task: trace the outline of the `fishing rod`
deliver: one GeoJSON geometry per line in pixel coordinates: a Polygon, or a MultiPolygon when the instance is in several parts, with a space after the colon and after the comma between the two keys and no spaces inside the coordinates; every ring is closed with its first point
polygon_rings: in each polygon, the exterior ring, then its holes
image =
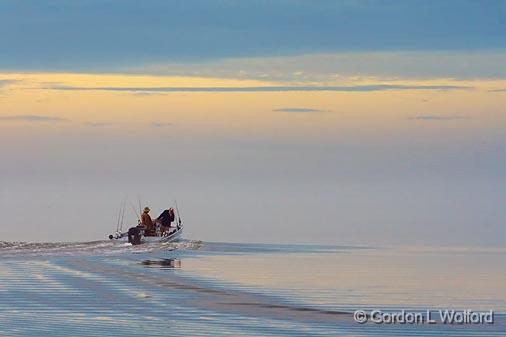
{"type": "Polygon", "coordinates": [[[141,203],[141,198],[139,193],[138,195],[138,202],[139,214],[143,213],[142,212],[141,203]]]}
{"type": "Polygon", "coordinates": [[[181,224],[181,220],[180,213],[178,207],[177,200],[175,200],[176,211],[178,216],[179,227],[181,224]]]}
{"type": "Polygon", "coordinates": [[[130,205],[132,209],[132,210],[136,216],[137,219],[140,224],[141,220],[138,214],[135,209],[135,207],[131,201],[130,200],[130,205]]]}
{"type": "Polygon", "coordinates": [[[117,223],[116,232],[120,231],[119,230],[120,224],[120,220],[123,207],[123,200],[120,205],[119,211],[118,212],[117,223]]]}
{"type": "Polygon", "coordinates": [[[124,201],[123,206],[121,218],[120,232],[122,232],[122,230],[124,222],[125,206],[126,206],[124,201]]]}

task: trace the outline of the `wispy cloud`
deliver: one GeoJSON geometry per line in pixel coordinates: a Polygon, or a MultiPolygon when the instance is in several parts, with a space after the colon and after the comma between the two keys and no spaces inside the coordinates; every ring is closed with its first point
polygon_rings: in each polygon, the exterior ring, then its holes
{"type": "Polygon", "coordinates": [[[324,110],[309,108],[278,108],[280,109],[275,109],[272,111],[279,112],[284,112],[303,113],[309,113],[324,112],[324,110]]]}
{"type": "Polygon", "coordinates": [[[152,127],[161,128],[174,126],[174,123],[168,122],[153,122],[151,125],[152,127]]]}
{"type": "Polygon", "coordinates": [[[506,88],[503,88],[499,89],[492,89],[488,91],[490,92],[506,92],[506,88]]]}
{"type": "Polygon", "coordinates": [[[333,81],[351,78],[365,78],[388,79],[404,78],[419,79],[488,79],[492,78],[501,79],[506,78],[506,52],[502,51],[473,52],[453,51],[389,51],[363,51],[361,52],[341,52],[322,54],[307,54],[295,56],[253,57],[229,58],[212,62],[193,62],[189,64],[175,62],[159,64],[155,63],[139,64],[119,70],[125,73],[130,73],[177,76],[190,76],[241,79],[252,79],[275,82],[310,83],[332,83],[333,81]]]}
{"type": "Polygon", "coordinates": [[[53,122],[66,121],[67,119],[59,117],[52,116],[34,115],[18,115],[14,116],[0,116],[0,120],[21,121],[26,121],[43,122],[47,121],[48,122],[53,122]]]}
{"type": "Polygon", "coordinates": [[[18,80],[4,79],[0,79],[0,89],[7,86],[21,81],[18,80]]]}
{"type": "Polygon", "coordinates": [[[401,85],[379,84],[371,85],[339,86],[265,86],[243,87],[110,87],[106,86],[102,87],[85,87],[62,85],[56,85],[44,86],[43,89],[70,91],[107,91],[130,92],[222,92],[271,92],[324,91],[347,92],[362,92],[383,91],[406,90],[438,90],[440,91],[473,89],[473,87],[467,86],[445,85],[401,85]]]}
{"type": "Polygon", "coordinates": [[[421,115],[417,116],[411,117],[408,119],[413,120],[432,121],[442,121],[455,120],[468,119],[468,117],[460,116],[447,116],[429,115],[421,115]]]}
{"type": "Polygon", "coordinates": [[[108,122],[88,122],[83,124],[87,125],[85,126],[94,127],[102,127],[114,125],[116,123],[108,122]]]}

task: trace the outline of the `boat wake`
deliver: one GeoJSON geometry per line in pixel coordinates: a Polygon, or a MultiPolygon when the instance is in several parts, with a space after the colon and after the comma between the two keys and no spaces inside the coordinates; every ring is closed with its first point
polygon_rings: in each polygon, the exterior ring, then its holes
{"type": "Polygon", "coordinates": [[[79,242],[47,242],[43,243],[29,242],[14,242],[0,241],[0,255],[68,255],[92,253],[102,255],[123,253],[124,252],[151,252],[171,250],[194,250],[198,249],[203,245],[202,241],[194,240],[182,240],[177,242],[161,243],[150,243],[139,246],[133,246],[129,243],[120,242],[116,242],[108,240],[103,240],[99,241],[79,242]]]}
{"type": "Polygon", "coordinates": [[[0,241],[0,336],[42,336],[75,335],[104,336],[193,336],[207,334],[225,336],[369,336],[373,334],[380,336],[504,336],[505,326],[503,282],[487,283],[487,279],[504,280],[503,253],[487,252],[481,257],[491,264],[481,276],[470,267],[467,275],[476,282],[476,290],[467,287],[459,291],[451,282],[444,292],[430,286],[430,281],[452,273],[442,274],[449,260],[465,266],[473,266],[477,257],[475,252],[467,255],[446,253],[432,256],[425,251],[416,254],[413,250],[341,246],[254,244],[183,240],[171,243],[147,243],[138,246],[112,241],[37,243],[0,241]],[[490,325],[383,325],[377,334],[377,325],[355,323],[353,316],[355,310],[370,307],[391,310],[404,307],[415,310],[430,307],[464,307],[473,303],[476,310],[495,310],[495,323],[490,325]],[[444,261],[427,273],[427,257],[444,261]],[[427,281],[427,291],[419,295],[419,280],[427,281]],[[393,280],[414,280],[418,281],[389,284],[393,280]],[[420,274],[413,264],[425,267],[420,274]],[[491,286],[483,291],[483,283],[491,286]],[[446,298],[441,302],[442,293],[446,298]]]}

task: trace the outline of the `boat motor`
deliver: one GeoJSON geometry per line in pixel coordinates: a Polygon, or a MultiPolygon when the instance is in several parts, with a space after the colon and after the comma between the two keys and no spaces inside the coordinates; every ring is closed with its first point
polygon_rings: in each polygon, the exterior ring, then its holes
{"type": "Polygon", "coordinates": [[[141,240],[142,236],[141,231],[141,229],[137,227],[131,227],[128,231],[128,242],[132,244],[133,245],[137,245],[142,243],[141,240]]]}

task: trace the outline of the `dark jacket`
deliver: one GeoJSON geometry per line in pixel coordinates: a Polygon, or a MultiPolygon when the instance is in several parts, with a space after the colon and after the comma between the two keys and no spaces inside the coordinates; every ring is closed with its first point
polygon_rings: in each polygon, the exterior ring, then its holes
{"type": "Polygon", "coordinates": [[[175,217],[173,212],[172,212],[169,210],[164,210],[157,219],[158,220],[159,220],[162,225],[165,226],[170,226],[171,222],[173,222],[175,217]]]}

